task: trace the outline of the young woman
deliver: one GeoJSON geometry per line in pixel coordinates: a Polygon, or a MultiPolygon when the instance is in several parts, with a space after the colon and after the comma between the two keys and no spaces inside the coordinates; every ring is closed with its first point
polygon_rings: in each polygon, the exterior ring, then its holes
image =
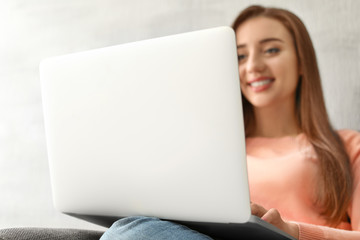
{"type": "MultiPolygon", "coordinates": [[[[244,10],[234,22],[233,27],[236,33],[239,63],[240,83],[243,99],[244,118],[245,122],[248,166],[252,214],[256,215],[300,240],[313,239],[334,239],[351,240],[360,239],[360,133],[351,130],[334,131],[329,122],[324,103],[319,72],[314,49],[307,30],[299,18],[287,10],[252,6],[244,10]]],[[[103,235],[102,239],[197,239],[211,239],[206,236],[179,225],[154,218],[138,217],[130,217],[118,221],[103,235]]]]}

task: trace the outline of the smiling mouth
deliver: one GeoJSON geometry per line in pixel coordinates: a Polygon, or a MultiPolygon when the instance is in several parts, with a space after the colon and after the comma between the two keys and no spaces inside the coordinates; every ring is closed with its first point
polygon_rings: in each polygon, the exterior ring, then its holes
{"type": "Polygon", "coordinates": [[[248,84],[252,87],[258,87],[266,85],[272,82],[274,80],[270,79],[263,79],[265,80],[257,81],[250,83],[248,84]]]}
{"type": "Polygon", "coordinates": [[[268,89],[272,86],[272,84],[275,80],[274,78],[264,77],[260,77],[248,83],[248,86],[256,93],[260,93],[268,89]]]}

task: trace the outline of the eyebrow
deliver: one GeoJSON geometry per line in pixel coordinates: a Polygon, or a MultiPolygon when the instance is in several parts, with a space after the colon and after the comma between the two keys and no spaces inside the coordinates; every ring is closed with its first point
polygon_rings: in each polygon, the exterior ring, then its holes
{"type": "MultiPolygon", "coordinates": [[[[263,44],[267,42],[276,41],[281,42],[283,43],[284,41],[280,39],[276,38],[264,38],[266,39],[262,39],[262,40],[258,42],[261,44],[263,44]]],[[[246,44],[239,44],[241,45],[237,45],[238,50],[239,48],[243,48],[246,47],[246,44]]]]}

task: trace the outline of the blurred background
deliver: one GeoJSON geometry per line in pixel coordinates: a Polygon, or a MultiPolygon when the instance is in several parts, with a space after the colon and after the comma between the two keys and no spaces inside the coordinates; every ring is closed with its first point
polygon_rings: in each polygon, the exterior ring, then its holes
{"type": "Polygon", "coordinates": [[[242,9],[251,4],[258,4],[286,8],[297,14],[307,26],[314,43],[319,63],[327,107],[333,125],[337,128],[350,128],[360,130],[360,19],[357,14],[360,9],[360,1],[356,0],[301,0],[265,0],[259,1],[241,0],[62,0],[0,0],[0,223],[0,228],[13,227],[62,227],[92,229],[102,229],[101,227],[62,214],[53,209],[44,130],[38,65],[41,59],[52,56],[168,35],[224,25],[231,25],[232,21],[242,9]]]}

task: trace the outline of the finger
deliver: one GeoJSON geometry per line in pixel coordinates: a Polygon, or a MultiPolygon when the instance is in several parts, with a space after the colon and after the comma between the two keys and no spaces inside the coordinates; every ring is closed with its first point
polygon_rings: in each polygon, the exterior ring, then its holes
{"type": "Polygon", "coordinates": [[[257,216],[261,218],[265,213],[266,215],[267,210],[263,207],[257,204],[253,203],[251,203],[251,214],[257,216]]]}
{"type": "Polygon", "coordinates": [[[297,239],[299,239],[299,228],[297,224],[286,222],[282,219],[280,214],[278,210],[276,209],[270,209],[267,213],[266,212],[262,218],[265,221],[275,226],[285,232],[293,236],[297,239]]]}
{"type": "Polygon", "coordinates": [[[263,215],[262,218],[265,221],[278,227],[281,227],[282,224],[284,224],[284,221],[283,221],[279,212],[277,209],[272,208],[263,215]]]}

